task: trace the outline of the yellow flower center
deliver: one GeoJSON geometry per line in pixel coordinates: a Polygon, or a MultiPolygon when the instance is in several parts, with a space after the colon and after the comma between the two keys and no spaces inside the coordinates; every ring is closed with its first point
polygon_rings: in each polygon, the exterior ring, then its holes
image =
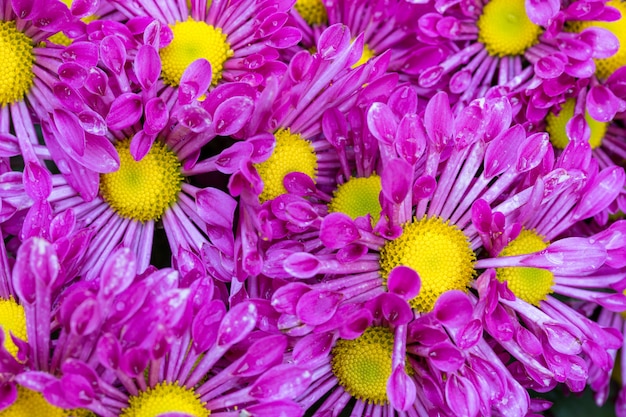
{"type": "Polygon", "coordinates": [[[216,85],[222,76],[223,66],[226,60],[234,55],[227,40],[227,35],[222,33],[221,28],[217,28],[202,21],[196,21],[191,18],[184,22],[177,22],[170,26],[173,32],[173,39],[169,45],[159,51],[162,62],[162,78],[165,83],[174,87],[178,86],[183,73],[191,63],[202,57],[211,63],[212,71],[212,84],[216,85]]]}
{"type": "Polygon", "coordinates": [[[33,84],[34,75],[33,70],[34,57],[32,40],[19,30],[17,30],[15,21],[4,21],[0,23],[0,61],[2,64],[0,67],[0,106],[20,101],[30,90],[33,84]]]}
{"type": "Polygon", "coordinates": [[[298,13],[310,26],[324,24],[328,20],[326,9],[321,0],[296,0],[295,8],[298,13]]]}
{"type": "Polygon", "coordinates": [[[49,404],[40,393],[23,387],[18,384],[17,389],[18,393],[16,401],[10,406],[0,412],[0,417],[31,417],[35,416],[58,417],[96,417],[90,410],[80,409],[66,410],[49,404]]]}
{"type": "Polygon", "coordinates": [[[317,158],[311,143],[303,138],[300,134],[292,134],[289,129],[280,129],[275,134],[276,142],[274,150],[271,156],[265,162],[254,164],[264,185],[263,190],[259,198],[261,202],[271,200],[287,192],[284,186],[283,181],[286,175],[293,172],[302,172],[315,180],[317,171],[317,158]]]}
{"type": "MultiPolygon", "coordinates": [[[[566,125],[574,115],[575,99],[568,99],[562,106],[561,110],[558,115],[550,113],[546,116],[546,131],[550,136],[550,140],[554,147],[561,149],[565,148],[570,141],[566,133],[566,125]]],[[[608,123],[596,121],[585,111],[585,119],[590,128],[591,132],[589,142],[591,147],[594,149],[600,146],[607,129],[608,123]]]]}
{"type": "Polygon", "coordinates": [[[619,0],[612,0],[606,3],[606,4],[619,10],[621,14],[621,18],[617,20],[609,22],[601,21],[582,21],[574,22],[568,25],[569,29],[575,32],[580,32],[589,27],[597,27],[606,29],[613,33],[619,41],[620,46],[617,53],[610,57],[602,59],[594,59],[596,66],[596,74],[599,78],[606,79],[616,70],[626,64],[626,3],[619,0]]]}
{"type": "Polygon", "coordinates": [[[412,268],[420,275],[421,287],[419,295],[410,301],[411,306],[421,312],[427,312],[431,311],[438,297],[446,291],[454,289],[465,291],[470,284],[475,274],[473,266],[475,255],[471,249],[468,239],[461,230],[438,217],[425,217],[420,220],[415,219],[413,222],[404,224],[402,235],[395,240],[387,242],[380,252],[380,261],[381,275],[385,282],[391,270],[397,266],[402,265],[412,268]]]}
{"type": "Polygon", "coordinates": [[[528,17],[525,9],[524,0],[492,0],[484,6],[482,13],[477,23],[479,31],[478,41],[484,44],[490,55],[502,57],[512,55],[521,55],[530,47],[538,42],[538,38],[542,31],[540,27],[532,22],[528,17]]]}
{"type": "Polygon", "coordinates": [[[18,349],[10,336],[10,332],[18,338],[27,342],[26,318],[23,306],[19,304],[12,298],[6,299],[0,299],[0,324],[4,333],[4,347],[9,353],[15,357],[17,356],[18,349]]]}
{"type": "Polygon", "coordinates": [[[373,224],[377,223],[380,217],[381,207],[379,199],[379,195],[381,191],[381,180],[378,175],[374,174],[366,178],[358,178],[352,177],[346,182],[338,186],[332,195],[334,195],[328,206],[330,212],[340,212],[348,215],[353,219],[370,214],[373,224]]]}
{"type": "MultiPolygon", "coordinates": [[[[332,359],[331,363],[333,372],[342,387],[354,397],[365,402],[383,405],[388,402],[387,393],[387,382],[392,372],[392,355],[394,343],[393,333],[387,327],[369,327],[361,336],[353,340],[338,340],[331,352],[332,359]]],[[[411,373],[409,368],[407,372],[411,373]]]]}
{"type": "Polygon", "coordinates": [[[369,48],[368,44],[364,44],[362,54],[360,58],[356,63],[352,65],[352,69],[359,67],[359,66],[364,64],[370,59],[375,56],[375,52],[374,50],[369,48]]]}
{"type": "Polygon", "coordinates": [[[139,395],[130,397],[128,406],[121,411],[120,417],[156,417],[162,414],[170,412],[176,412],[185,413],[197,417],[206,417],[210,415],[210,411],[204,407],[205,403],[201,402],[199,398],[194,391],[180,386],[177,382],[172,383],[168,382],[162,382],[152,388],[142,391],[139,395]]]}
{"type": "MultiPolygon", "coordinates": [[[[507,282],[510,290],[519,298],[535,306],[539,306],[539,302],[546,299],[547,295],[553,292],[552,287],[554,283],[554,279],[553,275],[550,271],[538,268],[523,267],[496,268],[497,279],[501,282],[507,282]]],[[[543,238],[531,230],[522,230],[517,238],[508,244],[500,254],[499,257],[521,255],[533,253],[545,249],[549,243],[544,242],[543,238]]]]}
{"type": "Polygon", "coordinates": [[[100,191],[103,198],[121,217],[142,221],[157,220],[162,216],[166,209],[176,202],[180,191],[183,178],[180,172],[180,163],[176,155],[161,142],[155,141],[149,153],[141,161],[135,161],[130,153],[129,147],[130,141],[124,140],[116,143],[116,148],[119,154],[120,164],[118,171],[100,175],[100,191]]]}

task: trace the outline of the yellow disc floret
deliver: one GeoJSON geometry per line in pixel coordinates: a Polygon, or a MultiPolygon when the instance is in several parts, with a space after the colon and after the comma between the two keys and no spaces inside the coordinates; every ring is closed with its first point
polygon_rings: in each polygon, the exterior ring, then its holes
{"type": "Polygon", "coordinates": [[[66,410],[52,405],[45,399],[41,393],[28,389],[18,385],[17,388],[18,393],[16,401],[6,409],[0,411],[0,417],[31,417],[35,416],[56,417],[94,417],[95,415],[90,411],[83,409],[66,410]]]}
{"type": "Polygon", "coordinates": [[[206,417],[210,415],[210,411],[206,408],[194,391],[180,386],[177,382],[172,383],[168,382],[162,382],[152,388],[142,391],[139,395],[130,397],[128,406],[121,411],[120,417],[155,417],[165,413],[177,412],[184,413],[197,417],[206,417]]]}
{"type": "MultiPolygon", "coordinates": [[[[338,340],[331,353],[332,359],[331,363],[333,372],[341,386],[352,396],[365,402],[382,405],[388,403],[387,390],[387,382],[392,372],[392,357],[394,342],[394,337],[390,329],[383,327],[369,327],[361,336],[353,340],[338,340]]],[[[404,368],[410,373],[410,369],[404,368]]]]}
{"type": "Polygon", "coordinates": [[[179,85],[182,75],[189,65],[198,59],[203,58],[210,62],[212,71],[212,84],[216,85],[221,78],[224,65],[227,59],[233,56],[233,52],[227,40],[227,35],[222,32],[221,28],[217,28],[202,21],[188,20],[184,22],[177,22],[170,26],[173,32],[173,39],[169,45],[159,51],[162,62],[162,77],[164,82],[169,85],[175,87],[179,85]]]}
{"type": "Polygon", "coordinates": [[[299,134],[292,134],[289,129],[280,129],[275,134],[276,142],[274,150],[271,156],[265,161],[255,165],[260,177],[263,182],[263,190],[259,198],[261,202],[271,200],[287,192],[284,186],[283,180],[287,174],[294,172],[302,172],[315,180],[317,172],[317,158],[313,146],[299,134]]]}
{"type": "Polygon", "coordinates": [[[475,255],[471,248],[468,240],[461,230],[438,217],[423,218],[404,225],[402,235],[396,239],[386,243],[380,252],[380,261],[381,275],[385,281],[393,268],[402,265],[412,268],[420,275],[421,287],[419,295],[410,301],[412,307],[421,312],[428,312],[432,310],[436,301],[440,295],[449,290],[455,289],[464,291],[468,288],[475,273],[473,266],[475,255]]]}
{"type": "Polygon", "coordinates": [[[176,202],[180,191],[183,178],[180,172],[180,163],[176,155],[164,144],[158,141],[154,142],[150,151],[141,161],[134,161],[129,149],[130,140],[124,140],[116,143],[116,148],[119,154],[120,164],[118,171],[100,175],[100,191],[103,198],[121,217],[142,221],[157,220],[162,216],[166,209],[176,202]]]}
{"type": "Polygon", "coordinates": [[[525,7],[525,0],[492,0],[485,5],[477,24],[479,32],[478,40],[484,44],[490,55],[499,57],[521,55],[530,47],[537,43],[542,30],[528,18],[525,7]]]}
{"type": "MultiPolygon", "coordinates": [[[[554,279],[553,275],[550,271],[538,268],[524,267],[508,267],[496,269],[497,278],[501,282],[507,282],[510,290],[519,298],[538,307],[540,301],[545,300],[548,294],[552,293],[552,287],[554,283],[554,279]]],[[[533,253],[545,249],[548,245],[541,236],[537,235],[534,231],[525,229],[520,232],[519,236],[508,244],[499,255],[499,257],[521,255],[533,253]]]]}
{"type": "Polygon", "coordinates": [[[589,27],[597,27],[606,29],[613,33],[618,39],[620,46],[617,53],[608,58],[598,59],[594,59],[596,66],[596,74],[599,78],[606,79],[616,70],[621,67],[626,65],[626,2],[618,0],[611,0],[605,4],[618,9],[621,14],[621,18],[617,20],[609,22],[603,21],[579,21],[568,24],[568,29],[575,32],[580,32],[589,27]]]}
{"type": "Polygon", "coordinates": [[[22,100],[32,87],[34,78],[33,65],[35,59],[33,51],[33,43],[31,39],[19,30],[17,30],[15,21],[2,21],[0,24],[0,60],[2,64],[0,67],[0,105],[2,106],[22,100]]]}
{"type": "MultiPolygon", "coordinates": [[[[546,118],[546,131],[549,135],[553,146],[559,149],[564,149],[570,141],[566,133],[566,126],[569,121],[574,116],[575,99],[569,99],[562,104],[560,112],[556,115],[550,112],[546,118]]],[[[589,127],[591,132],[589,141],[591,148],[595,149],[602,144],[602,140],[608,127],[608,123],[596,121],[585,111],[585,119],[589,127]]]]}
{"type": "Polygon", "coordinates": [[[360,177],[351,177],[347,182],[340,184],[333,194],[333,197],[328,206],[329,212],[340,212],[348,215],[353,219],[369,214],[371,216],[373,225],[377,223],[380,216],[381,208],[379,197],[381,190],[381,180],[378,175],[374,174],[367,178],[360,177]]]}
{"type": "Polygon", "coordinates": [[[318,25],[326,23],[328,19],[326,9],[321,0],[297,0],[295,6],[294,6],[299,15],[311,26],[318,25]]]}
{"type": "Polygon", "coordinates": [[[0,299],[0,325],[2,328],[4,335],[4,341],[3,345],[6,350],[15,357],[17,356],[18,349],[12,340],[10,333],[22,340],[27,341],[26,318],[23,306],[19,304],[12,298],[6,299],[0,299]]]}

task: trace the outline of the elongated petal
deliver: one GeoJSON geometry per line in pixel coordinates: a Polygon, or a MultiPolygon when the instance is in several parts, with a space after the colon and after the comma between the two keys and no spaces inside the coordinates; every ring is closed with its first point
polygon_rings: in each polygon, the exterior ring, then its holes
{"type": "Polygon", "coordinates": [[[406,412],[416,400],[416,387],[414,382],[406,373],[402,364],[399,364],[393,371],[387,383],[387,393],[390,403],[397,410],[406,412]]]}

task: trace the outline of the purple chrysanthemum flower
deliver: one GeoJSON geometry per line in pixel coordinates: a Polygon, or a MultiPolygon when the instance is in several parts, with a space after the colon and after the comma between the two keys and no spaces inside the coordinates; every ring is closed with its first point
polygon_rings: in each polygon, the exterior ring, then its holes
{"type": "MultiPolygon", "coordinates": [[[[141,45],[129,60],[132,65],[125,66],[126,48],[120,39],[125,34],[105,36],[98,44],[75,42],[65,50],[73,51],[74,64],[68,72],[75,75],[85,71],[90,75],[85,78],[69,77],[55,85],[55,93],[64,107],[55,109],[42,126],[46,145],[30,144],[30,157],[26,161],[23,192],[15,197],[15,212],[28,208],[30,214],[23,228],[32,229],[42,225],[50,215],[72,210],[78,224],[93,231],[93,239],[87,250],[83,272],[88,280],[97,276],[109,254],[119,245],[131,248],[137,257],[140,271],[144,271],[150,262],[155,225],[162,223],[174,258],[190,252],[197,257],[204,251],[214,264],[233,262],[232,219],[236,204],[233,198],[216,188],[201,188],[184,180],[194,174],[185,171],[196,163],[202,147],[218,135],[226,136],[237,132],[249,118],[253,109],[254,92],[248,84],[236,83],[220,86],[205,95],[210,80],[202,78],[209,64],[206,60],[195,61],[182,76],[183,84],[189,83],[195,86],[174,98],[154,88],[159,72],[160,61],[155,48],[150,45],[141,45]],[[61,174],[51,175],[43,166],[43,161],[54,159],[61,174]],[[94,66],[85,70],[85,65],[98,63],[101,59],[104,70],[94,66]],[[205,97],[201,104],[196,101],[201,95],[205,97]]],[[[10,138],[7,147],[19,153],[17,138],[10,138]]]]}
{"type": "Polygon", "coordinates": [[[198,59],[205,59],[210,63],[211,83],[214,87],[217,83],[240,81],[255,85],[263,84],[263,79],[272,74],[284,72],[285,66],[278,58],[280,49],[291,47],[299,42],[301,37],[300,32],[295,28],[285,25],[290,3],[277,1],[254,2],[249,0],[234,2],[210,2],[195,0],[189,2],[142,0],[130,3],[122,0],[110,2],[129,18],[148,16],[157,20],[163,25],[160,40],[157,46],[163,63],[158,89],[178,89],[182,74],[192,62],[198,59]]]}
{"type": "Polygon", "coordinates": [[[461,106],[475,98],[483,96],[493,86],[504,86],[513,91],[522,91],[532,95],[528,100],[530,108],[543,107],[547,98],[553,101],[560,99],[555,90],[561,93],[573,85],[575,79],[588,78],[593,74],[595,68],[593,58],[605,58],[615,53],[618,46],[614,36],[608,31],[596,28],[588,29],[579,34],[563,29],[564,22],[584,20],[613,20],[620,16],[614,8],[605,7],[601,1],[581,0],[566,4],[558,0],[538,2],[497,0],[473,3],[453,1],[437,2],[437,13],[428,13],[421,17],[419,26],[422,33],[429,41],[446,45],[455,51],[420,74],[419,85],[427,88],[444,87],[457,97],[461,106]]]}
{"type": "Polygon", "coordinates": [[[284,352],[287,347],[286,337],[254,331],[261,319],[254,303],[250,301],[241,302],[227,311],[212,278],[199,270],[180,279],[176,271],[169,269],[148,271],[142,276],[135,276],[135,264],[130,250],[124,249],[108,263],[97,286],[89,285],[78,286],[68,292],[59,311],[59,322],[72,330],[62,342],[76,346],[76,340],[82,340],[81,355],[63,361],[61,378],[42,381],[42,391],[53,403],[66,408],[78,407],[88,409],[103,417],[150,415],[173,413],[202,417],[211,415],[234,416],[246,413],[250,415],[291,417],[303,415],[304,409],[291,400],[309,386],[311,375],[305,367],[284,363],[284,352]],[[186,280],[190,287],[180,286],[186,280]]]}
{"type": "Polygon", "coordinates": [[[281,195],[287,193],[286,182],[293,172],[313,183],[318,178],[330,178],[338,166],[336,153],[330,143],[323,138],[322,119],[325,110],[335,108],[340,112],[347,111],[357,103],[368,103],[371,97],[385,96],[389,88],[395,86],[397,75],[384,73],[388,60],[388,54],[381,55],[354,69],[349,68],[359,59],[363,38],[360,34],[354,42],[347,27],[337,24],[325,30],[318,43],[318,52],[312,55],[306,51],[298,52],[289,65],[287,76],[270,78],[256,101],[256,108],[250,122],[239,135],[245,139],[224,150],[212,165],[198,164],[189,172],[202,173],[217,170],[231,175],[228,188],[233,196],[240,196],[240,213],[237,244],[241,253],[240,266],[235,274],[242,277],[259,274],[262,266],[258,245],[260,236],[264,239],[270,238],[269,223],[264,221],[259,213],[281,195]]]}
{"type": "Polygon", "coordinates": [[[55,333],[65,335],[54,319],[54,313],[62,291],[75,279],[77,269],[76,264],[80,262],[86,241],[84,233],[75,231],[67,218],[56,218],[49,226],[55,241],[51,242],[39,237],[30,237],[20,246],[10,272],[7,267],[7,257],[2,244],[0,279],[0,305],[2,321],[0,356],[0,372],[3,376],[0,391],[0,409],[11,414],[27,409],[42,415],[57,416],[71,415],[67,411],[53,406],[38,393],[39,382],[59,372],[61,366],[52,358],[62,350],[70,347],[57,343],[55,333]]]}
{"type": "Polygon", "coordinates": [[[338,1],[306,0],[298,0],[290,14],[291,18],[302,33],[302,46],[309,50],[316,47],[320,36],[326,28],[338,23],[347,26],[354,35],[363,34],[364,40],[362,56],[353,66],[361,65],[369,59],[390,49],[390,60],[388,70],[413,76],[428,66],[425,45],[416,41],[416,37],[414,24],[427,7],[404,1],[377,1],[357,4],[352,2],[338,1]]]}

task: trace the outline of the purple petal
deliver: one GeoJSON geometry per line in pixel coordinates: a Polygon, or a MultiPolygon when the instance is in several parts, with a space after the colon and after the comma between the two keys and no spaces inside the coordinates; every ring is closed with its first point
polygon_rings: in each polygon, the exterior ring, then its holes
{"type": "Polygon", "coordinates": [[[108,333],[102,336],[98,341],[96,349],[96,354],[100,363],[108,369],[114,370],[118,368],[121,355],[121,348],[116,338],[108,333]]]}
{"type": "Polygon", "coordinates": [[[138,50],[137,55],[133,63],[134,69],[138,82],[144,90],[148,90],[159,78],[161,71],[161,60],[157,51],[152,45],[141,45],[138,50]]]}
{"type": "Polygon", "coordinates": [[[337,212],[328,214],[322,222],[319,235],[320,239],[324,245],[331,249],[339,249],[344,246],[353,242],[360,238],[360,234],[353,220],[345,214],[337,212]]]}
{"type": "Polygon", "coordinates": [[[420,290],[421,282],[418,274],[413,268],[401,265],[394,268],[389,274],[387,282],[388,291],[398,295],[404,299],[409,300],[417,296],[420,290]]]}
{"type": "Polygon", "coordinates": [[[426,134],[422,121],[414,114],[409,114],[402,118],[396,132],[395,144],[396,150],[403,159],[411,165],[415,165],[426,149],[426,134]]]}
{"type": "Polygon", "coordinates": [[[114,35],[104,37],[100,44],[100,55],[102,60],[106,67],[119,76],[124,69],[124,65],[126,60],[126,48],[120,38],[114,35]]]}
{"type": "Polygon", "coordinates": [[[32,162],[28,162],[25,166],[23,177],[24,187],[27,194],[34,200],[43,200],[48,198],[52,190],[52,178],[49,171],[37,163],[32,162]]]}
{"type": "Polygon", "coordinates": [[[205,94],[211,84],[211,77],[208,77],[207,74],[212,74],[212,68],[210,62],[203,58],[201,59],[197,59],[188,66],[183,73],[179,85],[179,103],[182,105],[188,104],[198,99],[201,95],[205,94]]]}
{"type": "Polygon", "coordinates": [[[98,63],[99,59],[99,51],[96,43],[84,41],[85,42],[74,42],[63,50],[61,56],[64,62],[73,62],[78,64],[85,68],[95,67],[98,63]]]}
{"type": "Polygon", "coordinates": [[[544,323],[542,327],[552,348],[561,353],[568,355],[578,355],[582,350],[582,341],[580,340],[563,324],[554,322],[556,323],[544,323]]]}
{"type": "Polygon", "coordinates": [[[277,334],[260,339],[250,346],[247,351],[238,362],[236,367],[233,371],[233,375],[240,377],[248,377],[258,375],[266,370],[270,367],[278,364],[282,362],[284,352],[287,347],[287,338],[283,335],[277,334]]]}
{"type": "Polygon", "coordinates": [[[257,404],[244,408],[251,416],[260,417],[302,417],[305,411],[300,404],[286,400],[281,400],[277,401],[270,401],[257,404]]]}
{"type": "Polygon", "coordinates": [[[295,45],[299,43],[302,38],[302,33],[296,28],[287,26],[282,28],[278,31],[270,36],[270,37],[266,42],[267,45],[278,49],[283,49],[288,48],[295,45]]]}
{"type": "Polygon", "coordinates": [[[53,112],[53,121],[56,128],[59,133],[57,139],[62,146],[70,149],[79,157],[84,156],[86,143],[85,133],[77,117],[73,114],[61,109],[55,109],[53,112]]]}
{"type": "Polygon", "coordinates": [[[398,127],[398,123],[396,117],[391,109],[384,103],[377,102],[372,104],[367,113],[367,125],[373,136],[383,143],[390,145],[393,143],[398,127]]]}
{"type": "Polygon", "coordinates": [[[622,167],[612,166],[604,169],[593,179],[593,183],[588,186],[578,205],[574,210],[573,216],[575,220],[584,219],[593,216],[608,206],[617,196],[623,188],[626,175],[622,167]]]}
{"type": "Polygon", "coordinates": [[[409,163],[402,159],[395,158],[389,160],[385,166],[381,178],[382,192],[386,199],[396,204],[400,204],[406,198],[411,187],[412,174],[413,168],[409,163]]]}
{"type": "Polygon", "coordinates": [[[331,332],[324,332],[322,333],[312,333],[298,340],[294,346],[292,354],[295,364],[302,364],[313,363],[320,359],[329,355],[333,345],[335,338],[331,332]]]}
{"type": "Polygon", "coordinates": [[[306,390],[311,382],[312,376],[309,371],[289,364],[285,364],[274,367],[261,376],[250,388],[249,395],[258,400],[269,401],[273,400],[292,399],[296,398],[306,390]]]}
{"type": "Polygon", "coordinates": [[[441,371],[448,373],[457,371],[465,364],[465,359],[461,351],[452,344],[448,342],[443,342],[430,347],[427,358],[432,365],[441,371]]]}
{"type": "Polygon", "coordinates": [[[413,405],[416,400],[416,387],[414,382],[406,373],[402,364],[399,364],[394,370],[387,383],[387,393],[390,402],[394,409],[401,411],[407,411],[413,405]]]}
{"type": "Polygon", "coordinates": [[[51,285],[57,278],[60,268],[59,261],[52,245],[42,238],[35,237],[27,240],[21,245],[18,251],[13,271],[12,280],[15,291],[22,302],[26,302],[32,304],[35,300],[36,287],[37,287],[36,281],[38,280],[46,285],[51,285]]]}
{"type": "Polygon", "coordinates": [[[296,314],[299,319],[306,324],[314,326],[324,323],[330,319],[336,312],[339,304],[343,298],[342,294],[330,291],[318,290],[314,290],[306,293],[300,297],[296,306],[296,314]]]}
{"type": "Polygon", "coordinates": [[[106,117],[106,121],[109,128],[113,130],[122,130],[127,128],[139,121],[142,115],[143,111],[142,101],[139,95],[132,93],[125,93],[120,95],[114,100],[106,117]]]}
{"type": "Polygon", "coordinates": [[[517,156],[517,165],[516,167],[518,172],[525,172],[534,168],[540,164],[543,158],[550,147],[548,133],[541,133],[536,133],[529,136],[519,145],[517,156]]]}
{"type": "Polygon", "coordinates": [[[549,26],[550,20],[554,18],[560,10],[561,5],[559,0],[525,0],[525,8],[529,19],[534,23],[541,26],[549,26]]]}
{"type": "Polygon", "coordinates": [[[591,26],[583,30],[580,35],[581,40],[589,44],[592,48],[593,54],[593,58],[598,59],[605,59],[611,57],[616,53],[617,53],[620,47],[620,43],[616,36],[610,30],[603,28],[591,26]]]}
{"type": "Polygon", "coordinates": [[[237,206],[237,202],[228,194],[215,188],[208,187],[196,192],[197,213],[208,225],[217,226],[225,228],[232,228],[235,210],[237,206]]]}
{"type": "Polygon", "coordinates": [[[324,30],[320,36],[317,45],[317,50],[321,55],[323,59],[329,60],[334,58],[339,53],[344,51],[350,46],[351,40],[351,36],[349,28],[343,24],[337,23],[324,30]]]}
{"type": "Polygon", "coordinates": [[[447,94],[444,92],[438,92],[427,104],[424,116],[424,122],[427,134],[435,146],[436,150],[440,152],[452,137],[453,129],[454,125],[453,120],[453,116],[451,111],[447,94]]]}
{"type": "Polygon", "coordinates": [[[460,328],[472,319],[473,307],[467,296],[464,292],[456,290],[450,290],[443,293],[437,300],[433,308],[433,313],[436,319],[443,324],[449,327],[456,328],[460,328]]]}
{"type": "Polygon", "coordinates": [[[456,416],[470,417],[474,417],[478,415],[480,398],[474,386],[467,380],[454,374],[452,374],[445,384],[445,394],[446,402],[456,416]]]}
{"type": "Polygon", "coordinates": [[[522,260],[522,265],[548,269],[556,274],[571,275],[575,275],[592,272],[598,269],[604,262],[606,258],[606,251],[602,245],[591,243],[589,239],[576,237],[562,239],[549,245],[545,250],[530,255],[522,260]]]}
{"type": "Polygon", "coordinates": [[[601,122],[608,122],[612,120],[617,112],[625,110],[624,107],[624,102],[617,98],[610,89],[601,85],[596,85],[591,88],[587,96],[587,101],[586,106],[590,116],[594,119],[601,122]]]}
{"type": "Polygon", "coordinates": [[[257,318],[257,311],[255,305],[249,302],[243,302],[231,308],[222,321],[218,331],[217,345],[221,347],[225,348],[242,340],[252,331],[256,324],[257,318]]]}
{"type": "Polygon", "coordinates": [[[203,352],[210,348],[217,340],[218,325],[222,320],[226,312],[225,308],[223,303],[215,300],[208,303],[196,313],[195,317],[193,318],[191,332],[193,341],[193,345],[196,352],[203,352]]]}
{"type": "Polygon", "coordinates": [[[120,369],[128,376],[136,378],[142,376],[149,363],[150,357],[144,348],[136,347],[132,347],[125,350],[122,355],[120,362],[120,369]]]}
{"type": "Polygon", "coordinates": [[[156,135],[165,127],[169,119],[169,112],[164,100],[160,97],[153,97],[145,103],[145,120],[143,126],[145,132],[150,135],[156,135]]]}
{"type": "Polygon", "coordinates": [[[534,64],[535,73],[540,77],[546,79],[551,79],[560,76],[563,72],[565,68],[565,63],[562,58],[558,55],[547,55],[542,57],[534,64]]]}
{"type": "Polygon", "coordinates": [[[289,283],[276,290],[272,296],[271,303],[272,307],[278,312],[292,315],[296,315],[296,305],[301,296],[311,289],[305,284],[295,282],[297,283],[289,283]]]}
{"type": "Polygon", "coordinates": [[[322,267],[322,263],[312,254],[302,252],[300,253],[296,253],[289,256],[285,259],[283,267],[287,273],[297,278],[310,278],[316,275],[322,267]]]}
{"type": "Polygon", "coordinates": [[[129,150],[131,155],[135,161],[139,161],[143,159],[149,152],[157,136],[156,134],[148,134],[143,130],[141,130],[135,134],[131,140],[129,150]]]}
{"type": "Polygon", "coordinates": [[[516,125],[503,132],[490,142],[485,153],[485,177],[489,179],[504,172],[516,163],[518,155],[518,147],[526,138],[524,130],[521,125],[516,125]]]}
{"type": "Polygon", "coordinates": [[[114,252],[104,265],[101,273],[100,294],[106,298],[116,295],[126,290],[132,283],[135,278],[136,272],[136,261],[133,252],[127,248],[120,248],[114,252]]]}
{"type": "Polygon", "coordinates": [[[228,136],[236,133],[247,123],[251,116],[254,108],[254,102],[249,98],[245,96],[238,96],[228,98],[218,106],[213,116],[214,128],[216,133],[223,136],[228,136]]]}

